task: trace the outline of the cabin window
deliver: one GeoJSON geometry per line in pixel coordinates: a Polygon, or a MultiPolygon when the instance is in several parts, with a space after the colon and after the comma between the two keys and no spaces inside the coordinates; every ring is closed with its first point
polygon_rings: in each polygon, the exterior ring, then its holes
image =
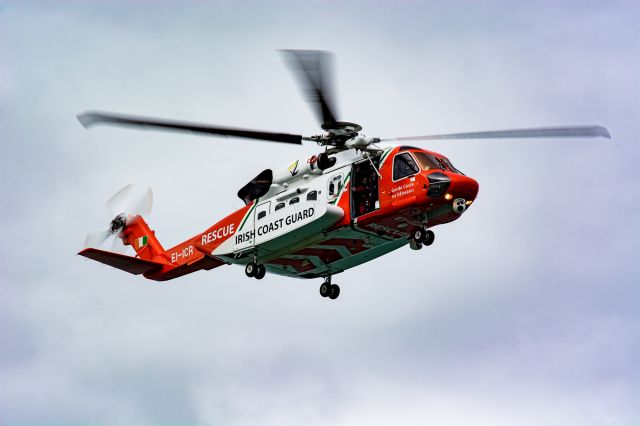
{"type": "Polygon", "coordinates": [[[396,155],[394,159],[393,172],[393,181],[398,180],[412,175],[418,173],[419,169],[415,162],[413,158],[410,154],[405,152],[400,154],[396,155]]]}
{"type": "Polygon", "coordinates": [[[289,202],[290,205],[298,203],[300,201],[299,198],[300,197],[296,197],[292,198],[289,202]]]}
{"type": "Polygon", "coordinates": [[[342,188],[342,175],[340,174],[335,176],[329,181],[329,185],[328,189],[329,193],[329,198],[331,199],[337,197],[340,192],[342,188]]]}
{"type": "Polygon", "coordinates": [[[283,202],[279,203],[275,206],[275,211],[279,210],[285,207],[285,203],[283,202]]]}
{"type": "Polygon", "coordinates": [[[257,207],[256,212],[256,220],[259,220],[265,217],[270,211],[270,202],[265,202],[257,207]]]}
{"type": "Polygon", "coordinates": [[[317,191],[310,191],[307,195],[307,200],[310,201],[317,201],[318,195],[317,191]]]}

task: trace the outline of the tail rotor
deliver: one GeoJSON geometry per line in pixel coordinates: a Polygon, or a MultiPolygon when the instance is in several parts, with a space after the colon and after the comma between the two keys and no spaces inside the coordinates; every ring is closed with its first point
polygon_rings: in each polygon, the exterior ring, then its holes
{"type": "Polygon", "coordinates": [[[111,221],[106,229],[89,233],[85,240],[85,247],[98,248],[105,245],[108,240],[112,240],[109,246],[111,251],[122,253],[126,251],[126,247],[119,238],[123,229],[137,216],[146,216],[151,212],[153,203],[153,194],[151,188],[148,188],[141,193],[135,190],[134,184],[129,184],[117,191],[105,204],[105,208],[111,216],[115,216],[111,221]]]}

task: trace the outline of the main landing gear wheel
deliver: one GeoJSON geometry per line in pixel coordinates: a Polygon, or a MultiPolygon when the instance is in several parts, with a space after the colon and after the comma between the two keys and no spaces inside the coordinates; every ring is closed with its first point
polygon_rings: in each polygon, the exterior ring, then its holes
{"type": "Polygon", "coordinates": [[[328,276],[320,287],[320,295],[323,297],[328,297],[331,299],[335,299],[339,297],[340,291],[340,287],[335,284],[331,284],[330,276],[329,278],[328,276]]]}
{"type": "Polygon", "coordinates": [[[337,299],[340,293],[340,288],[338,285],[334,284],[333,283],[330,287],[329,298],[331,299],[337,299]]]}
{"type": "Polygon", "coordinates": [[[422,243],[419,241],[417,241],[412,238],[411,238],[409,242],[411,250],[418,250],[422,249],[422,243]]]}
{"type": "Polygon", "coordinates": [[[249,277],[253,277],[260,280],[261,279],[266,275],[266,268],[265,266],[252,261],[245,266],[245,274],[249,277]]]}
{"type": "Polygon", "coordinates": [[[320,295],[323,297],[327,297],[330,295],[332,286],[330,283],[330,282],[325,281],[320,287],[320,295]]]}
{"type": "Polygon", "coordinates": [[[249,262],[251,263],[246,264],[245,269],[245,273],[247,277],[252,277],[256,276],[257,268],[258,265],[254,262],[249,262]]]}
{"type": "Polygon", "coordinates": [[[256,267],[256,269],[254,277],[259,280],[261,280],[266,274],[266,268],[264,265],[260,264],[259,263],[256,267]]]}

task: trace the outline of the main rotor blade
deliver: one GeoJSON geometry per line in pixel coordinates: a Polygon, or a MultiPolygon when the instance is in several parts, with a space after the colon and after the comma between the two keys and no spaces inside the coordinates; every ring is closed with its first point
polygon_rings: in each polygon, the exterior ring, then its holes
{"type": "Polygon", "coordinates": [[[303,90],[307,93],[308,101],[315,106],[318,117],[321,121],[322,128],[328,130],[335,127],[337,121],[335,113],[336,109],[332,102],[333,100],[333,94],[330,71],[330,63],[331,57],[330,53],[325,51],[303,50],[283,50],[293,71],[297,75],[303,90]]]}
{"type": "Polygon", "coordinates": [[[548,127],[520,129],[473,132],[450,134],[416,136],[380,139],[383,141],[398,141],[421,140],[467,139],[488,139],[511,138],[536,138],[559,137],[599,137],[612,138],[609,132],[605,127],[593,125],[591,126],[561,127],[548,127]]]}
{"type": "Polygon", "coordinates": [[[198,134],[216,135],[263,140],[295,144],[302,144],[302,136],[293,134],[268,132],[235,128],[222,127],[205,124],[136,116],[117,114],[108,112],[90,111],[79,114],[77,117],[82,126],[85,128],[100,124],[113,125],[146,129],[167,130],[187,132],[198,134]]]}

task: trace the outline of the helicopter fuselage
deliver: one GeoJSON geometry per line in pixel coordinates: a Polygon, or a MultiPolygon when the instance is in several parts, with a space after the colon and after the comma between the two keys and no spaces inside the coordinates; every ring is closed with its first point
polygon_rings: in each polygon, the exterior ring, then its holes
{"type": "Polygon", "coordinates": [[[316,156],[292,162],[288,167],[271,172],[271,182],[260,181],[261,174],[253,181],[258,185],[268,185],[260,196],[245,200],[247,204],[197,235],[165,251],[142,218],[131,221],[122,233],[123,243],[134,245],[138,258],[163,265],[143,273],[147,278],[162,281],[202,269],[210,269],[225,263],[244,265],[252,262],[264,266],[269,273],[299,278],[328,277],[376,258],[409,244],[415,232],[458,219],[475,199],[479,186],[475,180],[462,174],[442,155],[414,147],[396,146],[383,148],[374,153],[349,150],[338,153],[333,167],[323,170],[314,167],[316,156]],[[139,247],[133,242],[150,235],[147,244],[139,247]]]}

